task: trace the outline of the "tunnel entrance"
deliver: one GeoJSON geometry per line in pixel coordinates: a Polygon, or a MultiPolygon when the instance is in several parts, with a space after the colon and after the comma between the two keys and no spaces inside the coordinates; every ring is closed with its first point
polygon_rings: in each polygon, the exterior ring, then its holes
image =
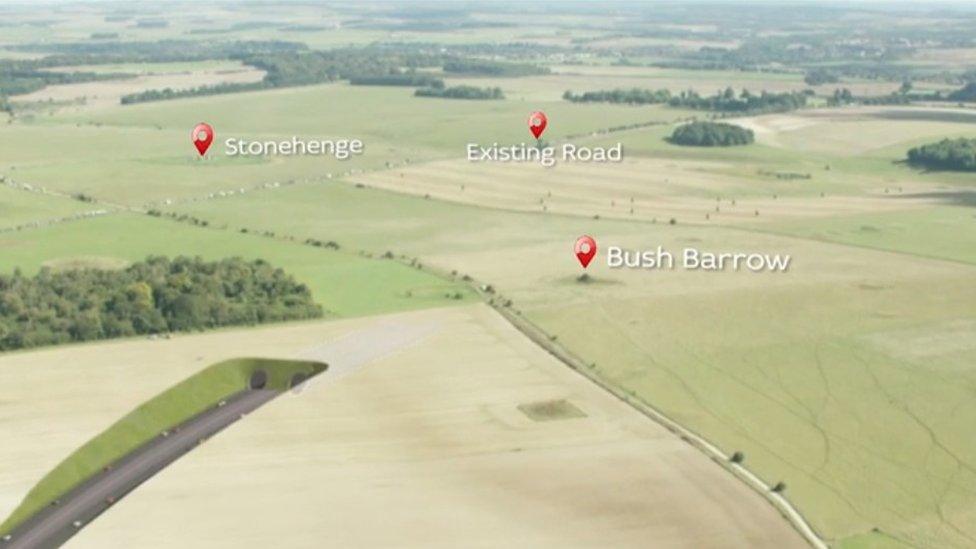
{"type": "Polygon", "coordinates": [[[249,386],[251,390],[264,389],[266,386],[268,381],[268,377],[267,373],[263,370],[257,370],[252,373],[249,382],[249,386]]]}

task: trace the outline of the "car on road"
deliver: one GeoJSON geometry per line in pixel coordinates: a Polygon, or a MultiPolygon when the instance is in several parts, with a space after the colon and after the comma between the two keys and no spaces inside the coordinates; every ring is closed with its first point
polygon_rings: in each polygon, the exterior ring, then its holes
{"type": "Polygon", "coordinates": [[[12,535],[8,534],[7,534],[0,538],[0,541],[7,542],[11,541],[12,539],[12,535]]]}
{"type": "Polygon", "coordinates": [[[75,529],[80,529],[83,524],[82,521],[78,520],[77,520],[72,523],[72,524],[75,529]]]}
{"type": "Polygon", "coordinates": [[[222,400],[218,403],[218,407],[222,407],[226,405],[227,404],[226,400],[222,400]]]}
{"type": "Polygon", "coordinates": [[[108,496],[105,500],[105,503],[109,505],[110,505],[114,504],[117,500],[116,497],[112,496],[108,496]]]}

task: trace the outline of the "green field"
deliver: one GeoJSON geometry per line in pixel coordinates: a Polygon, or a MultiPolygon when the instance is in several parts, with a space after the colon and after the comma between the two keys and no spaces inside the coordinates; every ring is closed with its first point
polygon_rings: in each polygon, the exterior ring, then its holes
{"type": "Polygon", "coordinates": [[[531,103],[512,101],[487,102],[446,100],[414,97],[411,89],[331,85],[133,105],[82,115],[66,115],[39,119],[37,124],[0,127],[0,146],[10,154],[0,161],[0,170],[15,169],[19,180],[69,193],[82,192],[108,201],[132,205],[203,196],[211,192],[247,189],[266,183],[340,175],[353,169],[378,169],[390,162],[399,164],[437,158],[456,158],[464,155],[466,143],[519,143],[532,140],[524,122],[532,110],[544,109],[551,120],[546,136],[552,139],[638,121],[669,121],[681,117],[683,112],[660,107],[637,110],[624,106],[576,105],[557,100],[531,103]],[[223,139],[233,137],[251,140],[289,139],[294,135],[307,139],[359,138],[366,143],[366,154],[341,161],[322,156],[261,158],[223,156],[223,139]],[[217,136],[211,159],[201,160],[189,140],[190,129],[201,120],[214,125],[217,136]],[[56,157],[43,152],[52,148],[60,151],[56,157]]]}
{"type": "Polygon", "coordinates": [[[846,217],[838,216],[823,220],[778,224],[769,228],[776,232],[812,239],[843,243],[863,247],[902,252],[921,256],[945,259],[976,264],[976,216],[971,205],[966,205],[976,194],[968,193],[945,193],[944,200],[950,204],[955,203],[960,205],[945,205],[922,210],[846,217]]]}
{"type": "Polygon", "coordinates": [[[248,259],[262,259],[287,271],[310,288],[314,298],[330,315],[355,316],[391,311],[406,310],[461,302],[471,296],[462,286],[445,281],[394,261],[362,257],[354,251],[334,251],[262,236],[239,234],[235,229],[205,229],[174,221],[133,214],[119,214],[111,216],[75,222],[10,234],[0,240],[0,249],[4,255],[3,269],[9,271],[17,267],[27,272],[34,272],[45,264],[55,264],[78,258],[136,261],[151,255],[198,255],[207,259],[238,256],[248,259]],[[452,297],[459,292],[461,300],[452,297]]]}
{"type": "Polygon", "coordinates": [[[23,224],[27,224],[32,222],[41,223],[52,221],[98,209],[103,207],[65,198],[55,197],[0,185],[0,229],[11,229],[23,224]]]}
{"type": "Polygon", "coordinates": [[[225,361],[208,367],[141,405],[81,447],[38,482],[21,504],[0,526],[0,534],[9,531],[30,516],[77,485],[156,437],[163,431],[178,425],[248,387],[248,381],[253,371],[264,370],[268,375],[268,388],[283,391],[289,389],[292,377],[299,372],[309,377],[325,371],[326,365],[314,362],[250,358],[242,358],[225,361]]]}

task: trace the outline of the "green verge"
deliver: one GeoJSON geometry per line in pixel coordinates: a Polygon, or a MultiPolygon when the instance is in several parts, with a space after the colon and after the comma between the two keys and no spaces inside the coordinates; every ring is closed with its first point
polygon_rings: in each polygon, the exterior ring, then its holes
{"type": "Polygon", "coordinates": [[[75,451],[39,481],[15,510],[0,526],[0,535],[6,533],[85,480],[157,436],[164,430],[171,428],[216,405],[222,400],[246,388],[251,374],[260,368],[268,373],[268,388],[287,391],[292,376],[297,373],[303,373],[310,377],[326,370],[326,365],[318,362],[251,358],[237,358],[213,364],[147,401],[75,451]]]}

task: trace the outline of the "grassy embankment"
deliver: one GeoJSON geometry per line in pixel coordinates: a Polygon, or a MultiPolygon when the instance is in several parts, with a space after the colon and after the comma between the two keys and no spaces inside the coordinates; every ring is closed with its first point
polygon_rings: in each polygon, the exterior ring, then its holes
{"type": "Polygon", "coordinates": [[[268,374],[268,388],[283,391],[288,389],[293,375],[302,373],[310,377],[325,371],[327,365],[317,362],[254,358],[239,358],[214,364],[156,396],[138,407],[74,452],[49,473],[28,493],[23,502],[0,526],[0,533],[9,531],[51,502],[114,462],[160,435],[161,431],[174,427],[248,387],[248,381],[252,373],[260,369],[268,374]]]}

